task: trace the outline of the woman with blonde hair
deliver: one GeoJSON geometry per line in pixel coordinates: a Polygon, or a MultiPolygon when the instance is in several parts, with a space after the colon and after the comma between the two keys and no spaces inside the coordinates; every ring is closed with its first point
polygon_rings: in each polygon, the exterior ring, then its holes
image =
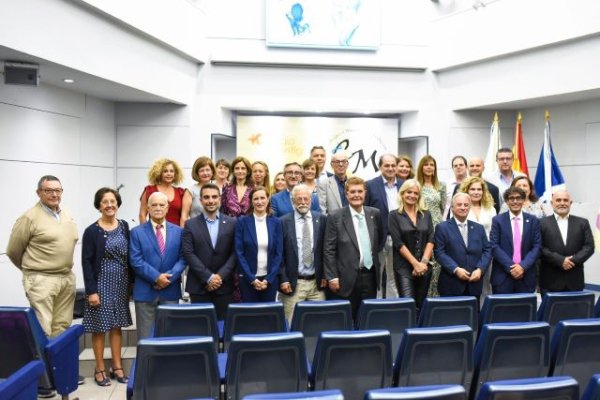
{"type": "Polygon", "coordinates": [[[272,193],[275,194],[287,189],[287,184],[285,180],[285,176],[283,171],[281,171],[276,174],[273,180],[272,193]]]}
{"type": "MultiPolygon", "coordinates": [[[[434,228],[444,220],[443,214],[446,202],[446,183],[439,181],[436,160],[430,155],[425,155],[419,162],[417,170],[417,179],[422,189],[421,194],[424,200],[425,205],[431,214],[434,228]]],[[[429,292],[429,296],[435,297],[439,295],[437,287],[440,270],[440,265],[434,260],[429,292]]]]}
{"type": "Polygon", "coordinates": [[[396,175],[398,179],[406,180],[414,178],[415,175],[413,169],[413,165],[412,160],[409,156],[405,155],[399,155],[397,158],[397,171],[396,175]]]}
{"type": "Polygon", "coordinates": [[[389,214],[389,232],[392,238],[394,273],[398,291],[402,297],[411,297],[415,299],[417,310],[419,310],[428,292],[432,273],[430,264],[434,243],[434,228],[431,213],[427,210],[422,193],[422,187],[416,179],[408,179],[401,185],[398,196],[398,209],[389,214]]]}
{"type": "Polygon", "coordinates": [[[252,178],[255,186],[263,186],[267,190],[267,194],[271,194],[272,190],[270,185],[270,181],[269,170],[268,165],[263,161],[256,161],[251,164],[252,178]]]}
{"type": "Polygon", "coordinates": [[[176,161],[165,158],[161,158],[154,162],[148,173],[148,178],[150,185],[146,186],[140,198],[139,220],[140,224],[146,223],[148,214],[147,201],[150,195],[155,192],[161,192],[167,196],[169,206],[166,219],[173,224],[183,227],[188,218],[192,202],[192,196],[190,192],[184,188],[175,186],[179,184],[183,181],[183,171],[176,161]]]}
{"type": "Polygon", "coordinates": [[[473,176],[468,178],[463,181],[459,188],[459,191],[468,194],[471,200],[471,207],[467,218],[472,221],[477,222],[484,226],[485,231],[488,237],[490,232],[493,217],[496,216],[496,212],[494,208],[494,201],[486,183],[482,178],[473,176]]]}

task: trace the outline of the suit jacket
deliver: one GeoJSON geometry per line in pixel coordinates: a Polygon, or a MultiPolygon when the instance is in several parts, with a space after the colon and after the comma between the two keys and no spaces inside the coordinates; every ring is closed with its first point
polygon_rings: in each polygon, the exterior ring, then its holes
{"type": "Polygon", "coordinates": [[[472,221],[467,221],[467,246],[465,244],[455,219],[453,218],[437,225],[434,238],[435,244],[434,250],[435,258],[442,267],[439,278],[439,291],[442,296],[450,296],[463,294],[468,283],[474,288],[473,294],[481,294],[484,273],[486,273],[492,257],[490,244],[487,238],[484,227],[480,224],[472,221]],[[459,279],[453,272],[458,266],[471,272],[478,268],[482,270],[482,278],[477,282],[472,283],[459,279]]]}
{"type": "MultiPolygon", "coordinates": [[[[340,209],[332,211],[327,218],[323,255],[325,277],[328,281],[337,278],[339,279],[340,289],[338,294],[343,297],[349,297],[354,287],[359,269],[360,252],[358,240],[353,224],[349,205],[340,209]]],[[[379,239],[383,233],[380,212],[375,208],[364,206],[364,212],[371,241],[371,252],[373,263],[372,268],[375,268],[377,285],[379,290],[380,270],[378,254],[379,244],[379,239]]]]}
{"type": "MultiPolygon", "coordinates": [[[[365,205],[379,209],[381,214],[383,233],[380,243],[380,248],[383,248],[388,235],[388,215],[390,211],[388,207],[387,197],[385,188],[385,184],[381,175],[380,175],[366,182],[367,190],[365,200],[365,205]]],[[[396,191],[398,191],[403,181],[397,178],[396,183],[396,191]]]]}
{"type": "Polygon", "coordinates": [[[334,175],[333,175],[324,180],[319,181],[317,188],[318,202],[319,202],[321,213],[328,214],[335,210],[339,209],[343,207],[342,202],[339,191],[337,182],[334,175]]]}
{"type": "MultiPolygon", "coordinates": [[[[293,211],[293,207],[290,196],[290,191],[284,190],[272,196],[271,201],[271,205],[274,217],[281,217],[293,211]]],[[[311,200],[311,211],[320,211],[318,197],[313,192],[311,200]]]]}
{"type": "Polygon", "coordinates": [[[594,241],[589,222],[583,218],[571,215],[568,219],[567,242],[565,246],[555,216],[551,215],[540,220],[542,246],[541,250],[540,287],[549,291],[559,291],[565,288],[571,291],[583,290],[585,285],[584,276],[584,263],[594,254],[594,241]],[[566,256],[573,256],[572,260],[576,265],[567,272],[561,267],[566,256]]]}
{"type": "MultiPolygon", "coordinates": [[[[295,213],[289,213],[281,218],[283,234],[283,261],[279,278],[280,284],[289,282],[292,289],[292,295],[295,291],[299,270],[299,264],[298,245],[295,221],[295,213]]],[[[313,227],[313,249],[314,259],[313,264],[315,271],[315,277],[318,284],[323,277],[323,269],[322,265],[323,259],[323,244],[326,225],[326,216],[318,212],[311,211],[313,227]]]]}
{"type": "MultiPolygon", "coordinates": [[[[501,284],[507,279],[513,279],[510,275],[510,268],[514,263],[512,259],[513,249],[513,239],[511,221],[512,214],[509,212],[504,212],[493,218],[492,223],[492,228],[490,234],[490,241],[492,245],[493,263],[493,267],[491,281],[492,286],[496,286],[501,284]]],[[[520,264],[525,270],[524,282],[530,291],[534,291],[536,287],[536,270],[535,265],[539,257],[541,249],[541,237],[538,219],[534,216],[523,212],[523,231],[521,239],[521,251],[522,259],[520,264]]]]}
{"type": "Polygon", "coordinates": [[[235,229],[236,219],[220,212],[219,219],[219,227],[216,244],[213,248],[204,213],[186,221],[182,237],[182,251],[189,268],[185,289],[188,293],[202,295],[207,293],[205,287],[212,274],[219,274],[223,281],[221,287],[212,293],[219,294],[230,294],[233,290],[233,274],[236,264],[236,258],[234,248],[235,229]]]}
{"type": "Polygon", "coordinates": [[[136,227],[131,230],[129,254],[130,265],[136,276],[134,287],[133,296],[134,301],[152,301],[158,297],[164,300],[178,300],[181,296],[180,276],[187,265],[181,251],[181,244],[182,228],[169,222],[165,223],[166,231],[165,254],[162,256],[150,221],[136,227]],[[172,274],[170,285],[164,289],[158,290],[153,287],[157,278],[163,273],[168,273],[172,274]]]}
{"type": "MultiPolygon", "coordinates": [[[[236,223],[235,236],[235,252],[237,256],[240,279],[244,279],[248,282],[253,282],[256,278],[258,247],[255,221],[253,215],[240,217],[236,223]]],[[[272,285],[278,287],[278,276],[282,262],[283,244],[283,239],[281,223],[277,217],[272,216],[268,216],[266,221],[267,225],[268,237],[267,273],[266,280],[272,285]]]]}

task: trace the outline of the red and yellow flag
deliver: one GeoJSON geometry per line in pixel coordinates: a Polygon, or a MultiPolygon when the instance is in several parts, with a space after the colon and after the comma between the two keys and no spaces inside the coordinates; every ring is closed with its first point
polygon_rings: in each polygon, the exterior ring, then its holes
{"type": "Polygon", "coordinates": [[[529,176],[528,168],[523,140],[522,131],[522,116],[520,112],[518,114],[515,130],[515,136],[514,145],[512,150],[514,155],[514,159],[512,167],[513,170],[521,172],[528,176],[529,176]]]}

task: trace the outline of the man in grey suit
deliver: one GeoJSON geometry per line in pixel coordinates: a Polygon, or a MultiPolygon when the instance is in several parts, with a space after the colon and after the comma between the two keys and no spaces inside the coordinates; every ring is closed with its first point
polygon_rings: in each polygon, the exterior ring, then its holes
{"type": "Polygon", "coordinates": [[[232,301],[233,285],[233,275],[236,264],[236,258],[234,248],[234,241],[236,220],[233,218],[219,212],[221,199],[219,187],[211,183],[207,183],[200,189],[200,201],[203,207],[203,213],[186,221],[182,236],[182,251],[189,268],[189,272],[185,289],[190,295],[191,303],[211,302],[214,306],[219,320],[224,319],[227,308],[232,301]]]}
{"type": "Polygon", "coordinates": [[[283,261],[280,271],[280,298],[283,304],[286,317],[291,324],[295,304],[301,301],[325,300],[323,289],[327,286],[327,282],[323,279],[322,258],[323,241],[326,222],[326,217],[319,212],[311,210],[311,191],[306,185],[301,184],[294,187],[291,192],[294,211],[281,217],[283,236],[283,261]]]}
{"type": "Polygon", "coordinates": [[[589,223],[586,219],[569,214],[572,201],[570,195],[566,190],[560,190],[552,195],[552,206],[555,214],[544,218],[540,222],[541,237],[542,241],[540,275],[539,285],[542,293],[561,291],[576,291],[583,290],[585,285],[584,272],[584,263],[594,254],[594,241],[589,223]]]}
{"type": "Polygon", "coordinates": [[[336,298],[348,299],[351,303],[353,313],[355,317],[362,300],[376,297],[380,279],[380,270],[378,254],[383,233],[380,211],[375,208],[364,206],[366,191],[365,181],[358,177],[352,177],[347,180],[345,192],[349,205],[333,211],[328,216],[325,235],[323,260],[325,274],[330,290],[336,298]]]}
{"type": "Polygon", "coordinates": [[[348,201],[344,193],[345,188],[345,184],[347,180],[346,172],[349,164],[347,153],[341,151],[334,154],[330,163],[334,171],[334,175],[326,179],[320,179],[317,188],[317,193],[320,207],[322,214],[328,214],[335,210],[339,209],[348,205],[348,201]]]}

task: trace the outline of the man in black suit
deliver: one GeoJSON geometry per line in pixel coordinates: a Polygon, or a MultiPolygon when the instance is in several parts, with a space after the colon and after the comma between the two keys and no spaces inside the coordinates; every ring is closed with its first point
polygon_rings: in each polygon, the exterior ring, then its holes
{"type": "Polygon", "coordinates": [[[544,218],[540,222],[542,242],[540,274],[540,292],[575,291],[583,290],[585,285],[584,274],[584,263],[594,254],[594,242],[589,222],[586,219],[569,214],[572,201],[570,195],[566,190],[560,190],[553,194],[551,203],[555,214],[544,218]]]}
{"type": "Polygon", "coordinates": [[[365,205],[376,208],[380,210],[383,233],[380,244],[381,250],[379,254],[379,260],[382,271],[382,279],[386,280],[380,283],[382,292],[377,296],[382,298],[385,291],[385,298],[399,298],[393,270],[393,255],[392,240],[388,233],[388,216],[390,212],[398,208],[398,192],[403,180],[396,178],[397,158],[392,154],[383,154],[379,160],[378,166],[381,174],[366,182],[366,194],[365,205]]]}
{"type": "Polygon", "coordinates": [[[292,189],[291,193],[294,211],[285,215],[281,219],[283,234],[283,263],[280,270],[280,298],[284,306],[286,318],[291,322],[295,304],[301,301],[320,300],[326,300],[323,290],[328,284],[323,278],[322,258],[323,254],[323,244],[326,221],[326,217],[319,212],[310,210],[312,197],[310,189],[305,184],[299,184],[292,189]]]}
{"type": "Polygon", "coordinates": [[[355,317],[362,300],[376,297],[380,279],[380,270],[378,257],[380,239],[383,233],[380,213],[378,209],[363,205],[366,193],[365,181],[358,177],[352,177],[347,180],[345,192],[349,205],[333,211],[329,215],[327,221],[324,246],[324,270],[330,291],[338,298],[347,299],[351,301],[353,314],[355,317]]]}
{"type": "Polygon", "coordinates": [[[185,289],[190,295],[191,303],[210,302],[214,304],[218,319],[224,319],[227,308],[232,299],[233,285],[233,274],[236,263],[236,259],[234,249],[235,219],[219,212],[221,200],[220,191],[216,184],[208,183],[202,186],[200,193],[200,200],[204,209],[202,214],[186,221],[182,237],[182,252],[189,267],[189,271],[185,289]]]}

